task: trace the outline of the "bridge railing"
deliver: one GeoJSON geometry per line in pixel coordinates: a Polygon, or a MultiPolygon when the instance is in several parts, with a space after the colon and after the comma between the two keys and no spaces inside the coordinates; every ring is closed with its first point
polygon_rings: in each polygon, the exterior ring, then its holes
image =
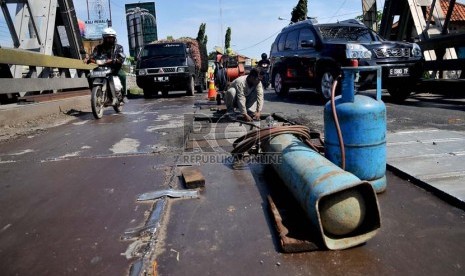
{"type": "Polygon", "coordinates": [[[465,57],[459,55],[465,50],[465,33],[460,34],[443,35],[431,38],[427,40],[419,42],[419,44],[423,51],[434,51],[439,54],[436,60],[431,60],[425,61],[425,70],[465,70],[465,57]],[[457,53],[457,59],[442,59],[441,52],[443,56],[447,48],[454,48],[457,53]]]}
{"type": "Polygon", "coordinates": [[[10,48],[0,48],[0,94],[14,94],[16,93],[25,94],[25,92],[46,91],[50,90],[55,91],[66,89],[88,88],[89,86],[86,76],[86,74],[96,66],[93,64],[86,64],[81,60],[47,55],[25,50],[10,48]],[[13,77],[10,71],[10,66],[25,66],[24,74],[20,77],[13,77]],[[41,70],[41,74],[37,75],[36,67],[41,67],[48,70],[41,70]],[[72,74],[72,70],[76,70],[72,74]]]}

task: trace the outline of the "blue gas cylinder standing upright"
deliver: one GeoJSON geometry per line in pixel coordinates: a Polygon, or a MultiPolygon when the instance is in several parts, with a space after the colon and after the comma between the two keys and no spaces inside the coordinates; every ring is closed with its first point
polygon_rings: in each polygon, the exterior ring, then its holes
{"type": "MultiPolygon", "coordinates": [[[[341,96],[336,97],[336,110],[339,123],[345,148],[345,170],[352,173],[361,179],[370,182],[377,193],[383,192],[386,188],[386,109],[385,105],[381,100],[381,68],[378,66],[366,66],[362,67],[342,67],[343,75],[341,96]],[[377,85],[376,98],[362,95],[355,95],[354,90],[354,77],[356,73],[362,71],[377,71],[377,85]]],[[[342,166],[342,158],[337,131],[332,113],[331,101],[325,105],[324,115],[325,157],[338,166],[342,166]]]]}

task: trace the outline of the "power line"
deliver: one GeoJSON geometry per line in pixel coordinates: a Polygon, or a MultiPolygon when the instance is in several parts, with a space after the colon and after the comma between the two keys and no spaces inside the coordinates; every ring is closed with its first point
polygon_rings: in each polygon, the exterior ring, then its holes
{"type": "MultiPolygon", "coordinates": [[[[236,51],[238,51],[238,52],[252,48],[268,40],[278,34],[282,30],[279,30],[263,40],[252,45],[236,51]]],[[[348,13],[338,15],[341,16],[343,16],[348,15],[361,13],[358,11],[354,12],[356,11],[348,13]]],[[[323,19],[335,17],[333,15],[332,17],[328,17],[318,18],[316,19],[323,19]]]]}
{"type": "MultiPolygon", "coordinates": [[[[338,16],[342,16],[355,14],[359,14],[362,12],[358,11],[353,11],[355,12],[351,12],[343,14],[339,14],[338,16]]],[[[329,17],[324,17],[320,18],[316,17],[317,21],[319,19],[325,19],[329,18],[331,19],[335,16],[327,16],[329,17]]]]}
{"type": "Polygon", "coordinates": [[[332,17],[331,16],[330,20],[327,21],[329,21],[333,18],[339,15],[338,14],[338,13],[345,4],[347,1],[348,0],[344,0],[343,2],[332,17]]]}
{"type": "Polygon", "coordinates": [[[248,47],[238,50],[237,50],[238,52],[252,48],[264,42],[278,34],[282,30],[278,30],[278,31],[274,33],[268,37],[263,40],[252,45],[248,47]]]}

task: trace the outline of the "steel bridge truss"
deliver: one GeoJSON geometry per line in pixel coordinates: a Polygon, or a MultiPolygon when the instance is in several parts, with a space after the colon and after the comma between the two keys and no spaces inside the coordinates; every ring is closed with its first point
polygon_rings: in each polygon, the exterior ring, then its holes
{"type": "Polygon", "coordinates": [[[51,91],[56,92],[61,89],[72,88],[89,87],[84,74],[93,68],[93,66],[85,65],[82,60],[85,53],[72,0],[0,0],[0,5],[13,42],[13,48],[0,47],[0,93],[1,99],[23,96],[27,93],[41,93],[45,91],[51,91]]]}
{"type": "Polygon", "coordinates": [[[457,49],[465,50],[465,32],[450,34],[449,29],[452,13],[454,9],[456,1],[450,0],[448,10],[445,15],[440,5],[440,0],[386,0],[385,3],[379,32],[384,38],[392,40],[417,42],[423,50],[425,58],[425,70],[430,72],[430,78],[449,79],[461,79],[465,77],[465,62],[464,58],[457,55],[457,49]]]}

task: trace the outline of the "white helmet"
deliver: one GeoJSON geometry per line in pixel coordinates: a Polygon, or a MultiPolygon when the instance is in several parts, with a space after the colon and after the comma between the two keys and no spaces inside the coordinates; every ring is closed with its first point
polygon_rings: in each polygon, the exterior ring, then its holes
{"type": "Polygon", "coordinates": [[[102,35],[103,38],[108,37],[115,37],[116,39],[116,32],[113,28],[109,27],[103,30],[102,35]]]}

